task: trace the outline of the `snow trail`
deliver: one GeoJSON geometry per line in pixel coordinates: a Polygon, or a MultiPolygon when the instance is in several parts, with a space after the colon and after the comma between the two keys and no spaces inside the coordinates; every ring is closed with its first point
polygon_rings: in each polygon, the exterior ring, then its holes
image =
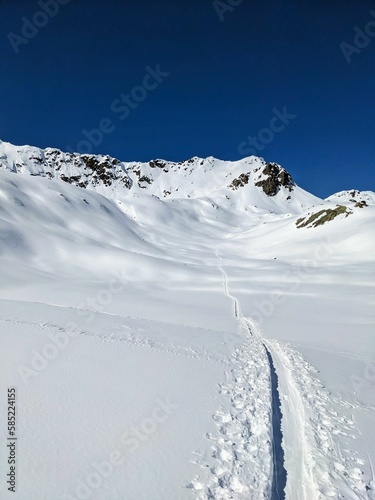
{"type": "MultiPolygon", "coordinates": [[[[262,351],[264,350],[267,358],[269,371],[271,417],[272,439],[272,461],[273,465],[272,476],[272,498],[279,500],[285,499],[286,471],[284,467],[284,451],[282,447],[281,412],[281,404],[278,389],[278,376],[274,366],[271,354],[260,335],[257,335],[258,343],[262,351]]],[[[233,304],[233,315],[243,325],[245,325],[245,329],[251,337],[255,336],[248,320],[242,315],[240,305],[238,299],[234,296],[230,294],[229,289],[228,277],[226,272],[222,266],[222,258],[216,249],[216,255],[218,259],[218,266],[223,276],[224,292],[226,296],[232,300],[233,304]]],[[[263,355],[260,351],[258,355],[263,355]]]]}
{"type": "Polygon", "coordinates": [[[266,347],[266,352],[271,372],[272,411],[272,422],[273,438],[272,442],[273,448],[273,473],[272,498],[279,500],[284,500],[287,475],[284,465],[284,451],[282,445],[282,438],[281,421],[282,417],[281,410],[281,403],[278,389],[279,385],[278,378],[271,355],[268,349],[266,347]]]}
{"type": "Polygon", "coordinates": [[[286,482],[285,493],[287,498],[304,499],[317,499],[319,495],[315,486],[311,470],[311,456],[305,436],[305,426],[306,418],[303,403],[291,373],[287,368],[280,356],[269,342],[267,342],[268,352],[272,351],[273,359],[270,353],[271,359],[279,374],[280,382],[284,389],[288,388],[287,394],[281,394],[284,403],[283,407],[284,411],[282,419],[283,439],[283,446],[286,451],[285,455],[285,463],[288,473],[288,481],[286,482]]]}
{"type": "Polygon", "coordinates": [[[238,322],[243,344],[234,350],[231,361],[232,368],[227,372],[227,383],[220,386],[220,393],[230,398],[230,411],[220,409],[212,416],[217,424],[219,437],[212,435],[206,435],[213,443],[210,457],[198,452],[199,458],[194,462],[204,468],[209,468],[211,473],[209,482],[204,486],[197,475],[187,486],[196,492],[196,498],[202,499],[271,499],[279,500],[285,498],[284,492],[286,472],[283,466],[283,451],[281,447],[280,409],[279,405],[277,373],[271,367],[266,349],[260,338],[252,333],[249,322],[242,315],[239,301],[230,294],[227,275],[222,266],[222,261],[217,251],[218,266],[223,277],[224,294],[232,300],[232,315],[238,322]]]}
{"type": "Polygon", "coordinates": [[[345,491],[345,498],[354,499],[372,498],[373,485],[366,486],[361,477],[362,473],[358,466],[364,462],[348,449],[342,449],[333,437],[340,434],[352,438],[355,431],[354,422],[334,411],[330,406],[332,402],[344,408],[345,403],[330,395],[319,381],[311,375],[315,370],[306,363],[298,352],[277,341],[264,339],[258,326],[249,318],[243,317],[238,299],[230,293],[228,276],[222,265],[222,259],[217,249],[216,254],[219,269],[223,277],[224,294],[231,300],[233,317],[238,321],[244,344],[235,350],[231,361],[233,368],[228,376],[228,384],[221,386],[220,393],[231,398],[231,412],[220,410],[213,416],[218,425],[220,437],[206,436],[216,444],[211,448],[212,456],[220,465],[214,464],[202,453],[196,463],[202,467],[210,467],[211,479],[205,488],[198,476],[187,486],[196,491],[198,499],[225,499],[319,500],[323,498],[339,498],[338,491],[345,491]]]}
{"type": "Polygon", "coordinates": [[[216,255],[218,259],[218,267],[222,274],[223,278],[224,293],[227,297],[231,299],[233,303],[233,314],[236,319],[244,320],[240,311],[240,308],[239,303],[236,297],[232,296],[229,291],[228,278],[227,274],[223,267],[222,266],[222,258],[219,254],[218,250],[216,250],[216,255]]]}
{"type": "MultiPolygon", "coordinates": [[[[273,465],[272,476],[272,498],[280,500],[285,499],[285,491],[287,473],[284,467],[284,451],[282,447],[281,412],[281,404],[278,389],[278,376],[274,366],[271,354],[264,342],[259,335],[257,337],[266,354],[268,362],[270,375],[270,380],[272,431],[272,461],[273,465]]],[[[224,290],[226,295],[232,299],[234,307],[234,317],[245,323],[250,336],[254,336],[251,326],[248,320],[242,315],[238,299],[229,293],[229,286],[227,273],[222,266],[222,260],[217,251],[218,264],[224,278],[224,290]]]]}

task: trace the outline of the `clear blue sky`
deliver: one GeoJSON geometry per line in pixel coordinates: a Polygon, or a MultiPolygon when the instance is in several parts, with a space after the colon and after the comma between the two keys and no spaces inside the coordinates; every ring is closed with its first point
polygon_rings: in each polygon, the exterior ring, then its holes
{"type": "MultiPolygon", "coordinates": [[[[90,145],[93,152],[110,154],[123,160],[148,160],[154,158],[181,160],[195,155],[234,160],[246,155],[240,153],[238,147],[250,136],[257,138],[259,133],[269,144],[260,143],[259,157],[282,164],[303,188],[324,197],[341,189],[374,189],[375,119],[375,26],[366,47],[356,50],[348,64],[340,46],[341,41],[354,45],[355,25],[362,29],[374,18],[369,12],[375,9],[375,1],[359,0],[244,0],[218,17],[213,0],[71,0],[32,37],[17,45],[17,54],[7,36],[10,32],[22,37],[23,16],[30,20],[42,9],[36,0],[1,0],[0,5],[0,139],[14,143],[77,150],[78,143],[85,139],[82,130],[93,130],[105,117],[112,121],[98,146],[90,145]],[[144,81],[147,67],[154,68],[170,74],[157,85],[148,78],[149,90],[133,89],[144,81]],[[283,129],[280,122],[273,120],[275,108],[281,112],[284,107],[295,117],[283,129]],[[128,112],[115,100],[132,93],[139,101],[132,100],[128,112]],[[271,123],[278,127],[273,136],[261,129],[269,128],[271,123]]],[[[43,24],[45,20],[42,14],[36,20],[43,24]]]]}

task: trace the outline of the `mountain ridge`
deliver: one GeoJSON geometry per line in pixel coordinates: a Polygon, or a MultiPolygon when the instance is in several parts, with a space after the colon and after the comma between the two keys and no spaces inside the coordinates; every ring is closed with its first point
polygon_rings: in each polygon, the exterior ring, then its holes
{"type": "Polygon", "coordinates": [[[119,199],[147,194],[163,199],[190,199],[205,198],[231,210],[249,211],[250,207],[276,213],[300,213],[307,209],[325,202],[336,203],[364,202],[375,205],[375,194],[370,191],[362,192],[354,190],[335,193],[324,200],[306,191],[297,185],[288,171],[276,162],[266,162],[263,158],[252,156],[235,161],[220,160],[212,156],[201,158],[196,156],[180,162],[174,162],[162,159],[155,159],[148,162],[122,161],[109,155],[97,154],[85,154],[65,152],[55,148],[40,148],[32,146],[17,146],[0,140],[0,169],[6,169],[15,173],[58,179],[85,189],[93,190],[111,199],[119,199]]]}

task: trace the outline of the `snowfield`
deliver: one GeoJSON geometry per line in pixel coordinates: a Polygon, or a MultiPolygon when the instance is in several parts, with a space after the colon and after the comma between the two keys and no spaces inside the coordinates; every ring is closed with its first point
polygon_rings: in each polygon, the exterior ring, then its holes
{"type": "Polygon", "coordinates": [[[284,169],[254,156],[237,162],[195,158],[179,163],[156,160],[147,164],[45,150],[0,142],[1,374],[1,412],[5,421],[7,410],[7,388],[16,387],[16,492],[8,491],[8,435],[5,423],[0,432],[2,447],[0,499],[65,500],[285,499],[290,500],[339,499],[374,499],[375,425],[375,251],[375,193],[350,190],[322,200],[297,187],[284,169]]]}

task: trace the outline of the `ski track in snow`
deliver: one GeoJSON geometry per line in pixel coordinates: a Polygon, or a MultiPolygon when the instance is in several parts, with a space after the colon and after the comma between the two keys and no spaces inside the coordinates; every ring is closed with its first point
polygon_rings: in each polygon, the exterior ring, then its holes
{"type": "Polygon", "coordinates": [[[273,473],[272,498],[279,499],[285,499],[285,494],[284,492],[286,484],[286,471],[284,467],[284,451],[282,447],[282,442],[281,419],[282,419],[280,398],[278,388],[278,379],[273,362],[272,358],[268,350],[266,349],[267,356],[270,368],[271,374],[272,411],[272,429],[273,433],[272,437],[273,465],[273,473]]]}
{"type": "Polygon", "coordinates": [[[375,498],[374,481],[368,486],[361,480],[362,472],[359,467],[365,462],[348,449],[342,449],[333,436],[341,435],[354,440],[356,432],[353,420],[339,414],[331,407],[330,402],[347,409],[350,404],[333,397],[313,374],[317,372],[306,362],[298,352],[278,341],[263,338],[258,325],[242,315],[239,300],[229,293],[228,277],[222,266],[222,259],[217,251],[218,267],[222,273],[224,293],[232,301],[234,318],[238,321],[244,345],[235,349],[231,361],[232,367],[227,373],[227,383],[220,386],[220,393],[230,398],[231,407],[230,412],[220,409],[212,416],[218,427],[218,435],[206,435],[212,443],[209,456],[202,450],[195,451],[197,458],[194,462],[200,467],[209,469],[210,477],[208,484],[197,476],[186,485],[199,500],[210,499],[225,500],[229,499],[318,500],[327,498],[350,499],[375,498]],[[338,487],[344,494],[338,493],[338,487]]]}
{"type": "Polygon", "coordinates": [[[266,344],[272,349],[274,362],[279,375],[281,400],[284,411],[282,425],[286,458],[285,465],[290,477],[286,489],[286,498],[296,499],[300,498],[307,499],[341,498],[350,499],[375,498],[373,486],[366,486],[362,479],[362,472],[360,467],[365,462],[349,449],[349,441],[355,438],[358,433],[353,420],[345,415],[350,406],[337,398],[327,390],[315,376],[316,370],[305,361],[299,352],[275,340],[265,340],[266,344]],[[348,443],[345,448],[341,448],[338,437],[343,438],[343,442],[348,443]],[[338,413],[334,408],[341,408],[343,412],[338,413]]]}

